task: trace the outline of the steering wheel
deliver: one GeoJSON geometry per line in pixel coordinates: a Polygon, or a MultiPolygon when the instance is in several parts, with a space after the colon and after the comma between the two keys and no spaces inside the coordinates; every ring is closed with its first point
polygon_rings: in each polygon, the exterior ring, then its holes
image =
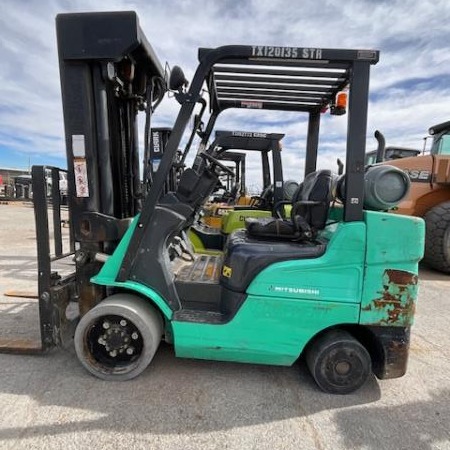
{"type": "Polygon", "coordinates": [[[215,165],[219,167],[224,171],[233,177],[235,177],[235,174],[233,170],[232,170],[228,167],[212,156],[207,153],[201,152],[203,153],[199,153],[199,156],[204,159],[209,161],[214,165],[215,165]]]}

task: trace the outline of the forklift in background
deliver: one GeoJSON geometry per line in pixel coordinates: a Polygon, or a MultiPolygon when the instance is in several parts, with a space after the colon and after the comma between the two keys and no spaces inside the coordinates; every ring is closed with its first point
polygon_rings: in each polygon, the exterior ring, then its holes
{"type": "MultiPolygon", "coordinates": [[[[260,153],[261,158],[263,189],[260,195],[251,197],[250,202],[245,200],[245,204],[206,204],[202,211],[202,217],[190,229],[189,236],[195,251],[203,253],[210,250],[222,250],[227,236],[234,230],[245,228],[245,219],[252,217],[272,217],[275,206],[283,202],[290,202],[295,191],[299,184],[292,180],[283,181],[281,153],[281,140],[285,135],[277,133],[248,132],[240,131],[224,131],[220,130],[215,132],[215,139],[205,152],[220,161],[224,153],[236,149],[260,153]],[[272,170],[269,161],[269,154],[271,155],[272,170]],[[274,186],[282,187],[275,191],[274,186]]],[[[239,189],[237,182],[233,196],[236,197],[239,189]]],[[[227,167],[221,167],[225,171],[227,167]]],[[[283,214],[285,208],[281,208],[283,214]]]]}
{"type": "MultiPolygon", "coordinates": [[[[282,365],[291,365],[302,355],[319,387],[327,392],[345,394],[360,388],[372,371],[380,378],[395,378],[405,373],[417,291],[418,262],[423,255],[423,220],[373,210],[375,205],[394,204],[406,193],[406,185],[399,186],[398,170],[386,168],[379,186],[378,168],[364,174],[364,155],[370,66],[378,62],[378,51],[256,46],[229,46],[199,50],[199,64],[188,91],[181,70],[172,70],[169,87],[174,90],[181,107],[147,196],[138,195],[140,182],[135,165],[137,155],[136,110],[143,109],[150,116],[155,99],[163,92],[162,71],[132,12],[58,15],[57,21],[69,178],[69,204],[75,247],[76,270],[70,277],[58,278],[49,261],[47,205],[36,203],[39,253],[39,297],[44,349],[61,344],[77,322],[73,343],[80,362],[91,374],[106,380],[126,380],[138,376],[150,363],[162,338],[173,345],[177,357],[282,365]],[[247,219],[246,228],[230,234],[223,253],[199,257],[186,252],[186,234],[215,187],[223,164],[201,147],[192,167],[185,168],[175,191],[164,193],[164,186],[175,161],[182,136],[197,104],[204,108],[204,83],[209,85],[210,118],[201,140],[207,142],[217,115],[228,108],[253,108],[259,110],[298,111],[309,115],[305,178],[293,197],[290,219],[272,217],[247,219]],[[315,171],[320,115],[327,106],[335,111],[337,94],[345,88],[349,91],[346,170],[334,190],[331,171],[315,171]],[[66,313],[70,303],[78,304],[81,318],[70,322],[66,313]],[[335,190],[339,192],[341,205],[332,206],[335,190]]],[[[33,168],[37,185],[40,168],[33,168]]],[[[283,188],[275,183],[274,196],[283,188]]]]}
{"type": "Polygon", "coordinates": [[[385,140],[383,135],[378,131],[374,134],[378,141],[378,149],[370,155],[376,154],[375,163],[387,164],[400,168],[408,174],[411,181],[411,190],[409,196],[397,206],[394,212],[424,218],[426,226],[425,247],[423,262],[433,269],[446,273],[450,273],[450,121],[432,126],[429,130],[429,135],[432,139],[432,144],[429,152],[411,149],[407,149],[396,147],[385,147],[385,140]]]}
{"type": "Polygon", "coordinates": [[[261,156],[262,178],[262,190],[261,194],[257,196],[245,197],[245,185],[241,186],[245,181],[245,166],[240,178],[237,182],[241,183],[240,189],[236,190],[231,202],[240,210],[247,209],[272,210],[275,203],[285,200],[290,200],[298,184],[294,181],[283,182],[281,151],[282,148],[281,141],[285,134],[275,133],[249,132],[241,131],[222,131],[220,130],[215,132],[215,140],[206,151],[218,159],[222,159],[224,154],[235,154],[234,150],[259,152],[261,156]],[[276,195],[274,189],[274,185],[282,183],[282,190],[277,190],[276,195]],[[269,161],[269,153],[272,157],[272,170],[269,161]],[[240,193],[239,197],[236,196],[240,193]]]}
{"type": "Polygon", "coordinates": [[[246,163],[246,154],[241,152],[227,151],[221,154],[219,160],[229,164],[225,164],[226,166],[232,172],[225,172],[220,176],[218,185],[211,201],[212,203],[231,204],[237,203],[242,198],[242,202],[247,202],[245,181],[246,163]],[[220,194],[219,191],[223,191],[220,194]]]}
{"type": "MultiPolygon", "coordinates": [[[[143,179],[148,191],[151,188],[153,180],[159,167],[165,147],[170,136],[171,128],[165,127],[161,127],[157,128],[152,128],[150,135],[150,142],[148,154],[144,156],[144,160],[143,179]]],[[[166,181],[163,188],[163,193],[171,192],[176,190],[182,173],[185,167],[185,165],[182,159],[182,152],[178,150],[172,167],[168,174],[166,181]]]]}

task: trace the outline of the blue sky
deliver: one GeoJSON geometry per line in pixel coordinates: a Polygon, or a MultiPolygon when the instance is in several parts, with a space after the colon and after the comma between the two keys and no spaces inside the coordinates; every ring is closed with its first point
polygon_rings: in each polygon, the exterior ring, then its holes
{"type": "MultiPolygon", "coordinates": [[[[153,0],[137,1],[117,0],[100,2],[91,0],[2,0],[0,22],[0,166],[25,167],[30,163],[65,166],[65,152],[54,20],[57,13],[102,10],[135,10],[138,14],[142,28],[162,62],[182,66],[189,80],[197,65],[197,48],[233,44],[339,48],[371,48],[380,50],[380,62],[372,69],[367,141],[367,151],[377,147],[372,134],[377,128],[384,133],[388,144],[420,148],[429,126],[449,119],[450,83],[450,30],[450,1],[428,0],[376,1],[350,0],[343,2],[314,0],[214,0],[153,0]]],[[[285,133],[283,156],[286,177],[300,179],[302,174],[306,131],[306,117],[296,113],[289,113],[233,110],[225,112],[218,122],[216,128],[285,133]]],[[[327,117],[322,120],[319,163],[320,167],[335,167],[336,158],[344,156],[346,117],[327,117]]],[[[154,116],[153,125],[170,126],[174,121],[179,106],[174,99],[166,99],[154,116]]],[[[259,163],[249,158],[249,177],[257,184],[259,177],[259,163]]]]}

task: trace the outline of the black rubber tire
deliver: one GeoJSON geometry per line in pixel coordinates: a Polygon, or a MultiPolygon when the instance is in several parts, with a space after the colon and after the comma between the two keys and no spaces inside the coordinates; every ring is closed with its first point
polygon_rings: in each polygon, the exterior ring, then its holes
{"type": "Polygon", "coordinates": [[[365,347],[348,333],[341,330],[333,330],[321,336],[309,346],[306,355],[306,363],[313,377],[317,384],[324,392],[335,394],[348,394],[353,392],[360,388],[366,381],[371,371],[371,358],[365,347]]]}
{"type": "Polygon", "coordinates": [[[163,330],[163,321],[161,315],[148,301],[136,296],[128,294],[116,294],[107,298],[86,313],[81,319],[75,331],[74,341],[76,353],[80,362],[90,373],[103,380],[122,381],[134,378],[144,371],[152,360],[160,343],[163,330]],[[136,355],[130,356],[128,361],[117,363],[106,355],[101,353],[107,353],[93,337],[95,335],[93,331],[103,318],[112,316],[122,318],[139,334],[140,351],[136,355]]]}
{"type": "Polygon", "coordinates": [[[427,212],[424,218],[426,223],[425,252],[423,262],[433,269],[446,273],[450,273],[450,201],[437,205],[427,212]]]}

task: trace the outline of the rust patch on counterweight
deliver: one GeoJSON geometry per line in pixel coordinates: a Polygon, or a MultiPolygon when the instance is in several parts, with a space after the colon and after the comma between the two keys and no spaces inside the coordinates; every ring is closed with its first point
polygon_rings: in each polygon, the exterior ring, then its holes
{"type": "Polygon", "coordinates": [[[405,288],[409,285],[417,285],[418,281],[418,276],[409,272],[404,271],[400,270],[390,269],[385,271],[385,273],[389,281],[387,282],[396,284],[400,287],[404,286],[405,288]]]}
{"type": "Polygon", "coordinates": [[[417,288],[418,278],[415,274],[405,271],[390,269],[384,272],[383,279],[383,291],[380,292],[381,297],[375,299],[367,305],[361,308],[362,311],[375,313],[376,320],[372,320],[369,322],[375,325],[408,326],[412,324],[415,311],[415,303],[417,295],[417,288]]]}

